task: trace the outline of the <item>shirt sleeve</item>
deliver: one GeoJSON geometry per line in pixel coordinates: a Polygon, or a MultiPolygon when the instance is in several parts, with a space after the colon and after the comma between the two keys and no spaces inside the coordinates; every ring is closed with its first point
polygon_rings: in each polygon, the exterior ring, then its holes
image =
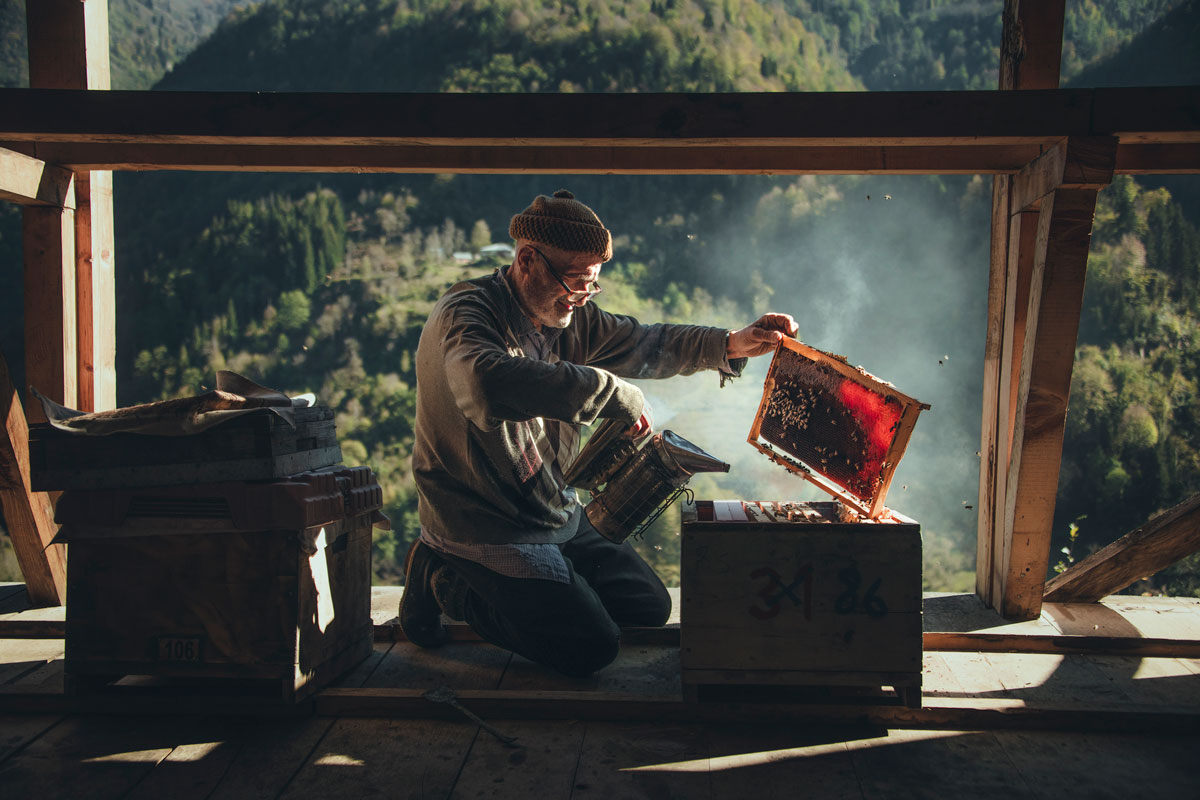
{"type": "Polygon", "coordinates": [[[495,428],[500,421],[519,421],[539,417],[589,425],[598,417],[610,417],[632,422],[640,416],[644,401],[640,390],[604,367],[571,363],[567,360],[551,363],[524,356],[506,342],[501,324],[487,307],[465,298],[462,302],[449,304],[442,309],[439,324],[446,377],[457,406],[471,422],[483,429],[495,428]]]}
{"type": "Polygon", "coordinates": [[[581,310],[587,312],[575,323],[586,322],[581,328],[579,337],[583,363],[606,369],[623,378],[664,378],[676,375],[689,375],[703,369],[714,369],[731,376],[740,374],[742,364],[730,363],[726,357],[727,329],[706,326],[662,323],[643,325],[631,316],[610,313],[590,304],[581,310]]]}

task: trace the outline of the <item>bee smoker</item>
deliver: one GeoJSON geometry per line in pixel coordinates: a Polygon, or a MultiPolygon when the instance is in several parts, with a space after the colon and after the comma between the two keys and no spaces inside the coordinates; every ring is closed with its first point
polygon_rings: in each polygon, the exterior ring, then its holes
{"type": "Polygon", "coordinates": [[[668,430],[634,440],[625,423],[607,419],[597,430],[565,475],[568,485],[586,489],[592,493],[592,500],[584,508],[589,521],[602,536],[617,544],[632,536],[639,536],[684,492],[691,475],[702,472],[729,472],[730,465],[716,458],[682,437],[668,430]]]}

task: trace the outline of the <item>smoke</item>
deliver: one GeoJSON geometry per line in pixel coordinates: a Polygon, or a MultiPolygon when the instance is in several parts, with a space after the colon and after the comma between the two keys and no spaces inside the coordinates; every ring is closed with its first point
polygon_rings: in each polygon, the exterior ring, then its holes
{"type": "MultiPolygon", "coordinates": [[[[990,227],[987,184],[982,178],[875,177],[802,179],[795,184],[805,195],[825,198],[817,208],[809,202],[788,223],[755,230],[752,219],[762,216],[763,204],[742,215],[731,215],[728,227],[700,232],[722,264],[723,286],[713,294],[744,298],[748,276],[757,271],[771,291],[769,310],[793,314],[799,325],[799,339],[812,346],[841,355],[905,393],[933,406],[921,415],[889,492],[887,505],[921,522],[926,536],[944,537],[966,561],[972,557],[976,524],[982,378],[990,227]]],[[[825,499],[825,495],[756,451],[745,441],[762,397],[762,387],[770,355],[754,360],[741,378],[719,390],[713,373],[640,383],[654,409],[656,428],[669,428],[732,464],[731,473],[692,483],[717,497],[774,500],[825,499]]],[[[795,197],[765,184],[763,191],[794,201],[795,197]]],[[[755,315],[748,313],[737,325],[750,323],[755,315]]]]}

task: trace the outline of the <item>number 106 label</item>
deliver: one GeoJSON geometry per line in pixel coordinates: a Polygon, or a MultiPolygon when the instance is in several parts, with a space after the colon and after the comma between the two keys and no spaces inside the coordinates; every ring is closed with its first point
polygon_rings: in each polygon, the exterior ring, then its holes
{"type": "Polygon", "coordinates": [[[200,639],[184,637],[159,637],[158,642],[158,661],[172,661],[195,662],[200,661],[200,639]]]}

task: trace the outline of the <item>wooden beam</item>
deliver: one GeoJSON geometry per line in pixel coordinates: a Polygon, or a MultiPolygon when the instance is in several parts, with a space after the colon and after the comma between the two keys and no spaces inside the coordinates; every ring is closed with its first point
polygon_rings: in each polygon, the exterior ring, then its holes
{"type": "Polygon", "coordinates": [[[973,652],[1104,655],[1119,655],[1145,657],[1188,658],[1200,658],[1200,641],[1148,637],[1029,634],[928,632],[923,635],[924,652],[973,652]]]}
{"type": "Polygon", "coordinates": [[[0,140],[85,143],[204,144],[510,146],[869,146],[941,146],[1041,144],[1069,136],[1117,135],[1131,143],[1200,143],[1200,86],[1021,91],[678,94],[427,94],[67,91],[0,89],[0,102],[8,111],[0,121],[0,140]]]}
{"type": "MultiPolygon", "coordinates": [[[[242,172],[556,174],[992,174],[1016,173],[1039,155],[1045,145],[1029,144],[1004,145],[914,146],[756,146],[730,147],[616,146],[610,147],[486,146],[205,145],[189,144],[55,143],[7,142],[8,147],[26,149],[44,161],[73,170],[151,171],[158,170],[242,172]]],[[[1200,174],[1200,145],[1177,145],[1118,145],[1116,172],[1136,174],[1200,174]]]]}
{"type": "MultiPolygon", "coordinates": [[[[1187,639],[1133,636],[967,632],[934,632],[923,633],[924,652],[973,652],[1114,655],[1173,658],[1200,658],[1200,641],[1187,639]]],[[[0,639],[63,639],[66,634],[66,624],[60,616],[43,616],[43,612],[26,612],[18,614],[0,615],[0,639]]],[[[680,627],[676,625],[662,628],[621,628],[622,646],[679,647],[680,627]]],[[[378,642],[408,641],[397,623],[383,623],[374,625],[374,640],[378,642]]],[[[482,639],[465,624],[454,623],[447,626],[451,641],[481,643],[482,639]]]]}
{"type": "MultiPolygon", "coordinates": [[[[824,726],[867,726],[908,729],[1105,731],[1162,735],[1193,735],[1200,720],[1200,707],[1179,705],[1168,708],[1138,704],[1096,704],[1086,708],[1028,704],[1020,698],[925,697],[922,708],[907,708],[901,705],[812,705],[800,703],[724,702],[685,703],[675,695],[573,691],[462,690],[455,692],[460,703],[487,720],[580,720],[670,723],[712,723],[789,721],[815,729],[824,726]]],[[[93,695],[68,696],[58,692],[31,693],[0,686],[0,713],[75,713],[263,716],[300,718],[316,713],[323,716],[410,719],[446,719],[469,725],[458,710],[423,698],[423,689],[324,689],[312,699],[288,706],[259,696],[215,695],[211,693],[164,694],[160,687],[115,686],[93,695]]]]}
{"type": "Polygon", "coordinates": [[[1200,550],[1200,494],[1196,494],[1079,562],[1047,583],[1043,599],[1047,602],[1093,602],[1123,589],[1142,578],[1151,575],[1200,550]]]}
{"type": "Polygon", "coordinates": [[[0,149],[0,199],[23,205],[30,205],[75,208],[74,176],[72,172],[11,150],[0,149]]]}
{"type": "MultiPolygon", "coordinates": [[[[65,639],[66,623],[60,619],[6,619],[0,616],[0,639],[65,639]]],[[[22,615],[13,615],[18,617],[22,615]]]]}
{"type": "MultiPolygon", "coordinates": [[[[994,534],[1004,540],[1000,563],[1000,612],[1008,618],[1031,619],[1039,615],[1050,550],[1051,528],[1061,461],[1062,443],[1096,197],[1098,178],[1115,160],[1115,141],[1109,140],[1107,148],[1097,141],[1084,148],[1064,142],[1064,182],[1071,175],[1086,175],[1089,183],[1058,189],[1040,198],[1036,251],[1028,296],[1025,339],[1021,357],[1015,421],[1006,481],[1003,525],[994,534]],[[1072,172],[1068,166],[1072,153],[1089,161],[1083,172],[1072,172]]],[[[1025,197],[1036,193],[1014,182],[1014,197],[1025,197]]]]}
{"type": "Polygon", "coordinates": [[[614,146],[592,147],[537,146],[444,146],[252,145],[40,143],[32,146],[40,158],[75,169],[212,171],[472,173],[569,174],[988,174],[1014,172],[1041,153],[1040,144],[965,145],[957,147],[901,146],[745,146],[735,147],[614,146]]]}
{"type": "Polygon", "coordinates": [[[1110,183],[1114,172],[1116,141],[1113,137],[1071,138],[1048,150],[1020,170],[1015,177],[1011,208],[1013,214],[1036,207],[1049,193],[1062,188],[1099,190],[1110,183]]]}
{"type": "MultiPolygon", "coordinates": [[[[63,300],[74,304],[74,359],[70,366],[78,392],[74,406],[86,411],[115,408],[115,284],[113,274],[113,234],[112,183],[111,172],[77,171],[78,209],[74,217],[75,266],[74,295],[63,300]]],[[[107,0],[40,0],[32,5],[27,16],[31,85],[39,89],[101,91],[110,89],[107,0]]]]}
{"type": "Polygon", "coordinates": [[[1115,171],[1120,174],[1200,174],[1200,144],[1127,144],[1123,143],[1118,146],[1115,171]]]}
{"type": "MultiPolygon", "coordinates": [[[[485,719],[538,719],[681,722],[761,722],[767,720],[791,720],[810,725],[863,724],[910,729],[943,728],[954,730],[1016,729],[1194,731],[1200,716],[1200,709],[1186,706],[1170,709],[1133,705],[1086,708],[1034,707],[1018,699],[925,697],[922,708],[875,705],[812,705],[789,703],[684,702],[672,695],[568,691],[462,690],[455,692],[460,703],[485,719]]],[[[423,697],[423,689],[374,689],[330,688],[316,695],[316,713],[323,716],[431,719],[462,719],[460,712],[444,704],[433,703],[423,697]]]]}
{"type": "MultiPolygon", "coordinates": [[[[74,225],[74,210],[26,206],[23,210],[22,236],[24,256],[24,324],[26,385],[35,387],[50,399],[70,407],[77,406],[77,348],[74,225]]],[[[30,422],[46,421],[40,403],[30,394],[25,401],[30,422]]]]}
{"type": "Polygon", "coordinates": [[[32,491],[29,472],[28,441],[28,425],[18,393],[12,384],[5,358],[0,354],[0,436],[0,504],[31,603],[37,606],[62,605],[65,601],[65,552],[63,546],[49,544],[59,529],[54,522],[54,507],[47,493],[32,491]]]}

